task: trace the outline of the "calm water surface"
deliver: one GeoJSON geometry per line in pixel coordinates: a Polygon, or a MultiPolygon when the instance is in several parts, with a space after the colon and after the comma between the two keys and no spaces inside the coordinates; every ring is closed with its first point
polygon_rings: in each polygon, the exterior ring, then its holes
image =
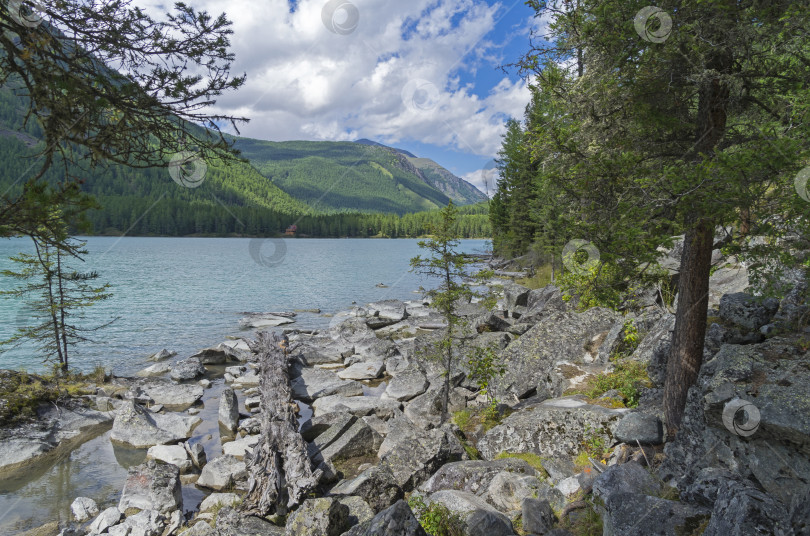
{"type": "MultiPolygon", "coordinates": [[[[431,283],[409,270],[409,259],[420,252],[415,240],[327,239],[278,239],[89,237],[86,261],[77,265],[81,271],[99,271],[101,281],[112,284],[113,298],[89,308],[86,325],[94,326],[116,319],[112,325],[92,335],[96,343],[80,345],[74,352],[73,365],[88,371],[98,363],[122,376],[143,368],[145,357],[162,348],[177,351],[182,357],[239,333],[238,320],[243,312],[290,311],[297,309],[319,309],[325,314],[348,308],[354,300],[359,304],[386,298],[413,299],[415,290],[431,283]],[[384,283],[389,288],[377,288],[378,283],[384,283]]],[[[25,324],[30,313],[19,300],[3,296],[0,300],[0,341],[9,338],[18,324],[25,324]]],[[[31,346],[6,350],[0,356],[0,368],[35,368],[39,362],[31,346]]],[[[32,251],[29,239],[0,240],[0,270],[15,267],[8,257],[22,251],[32,251]]],[[[323,314],[300,313],[293,327],[322,327],[329,323],[323,314]]],[[[462,249],[469,252],[482,251],[487,243],[482,240],[462,240],[462,249]]],[[[0,277],[0,289],[10,288],[16,283],[7,277],[0,277]]]]}
{"type": "MultiPolygon", "coordinates": [[[[324,315],[350,307],[353,300],[360,304],[387,298],[414,299],[420,286],[429,287],[431,282],[409,271],[409,259],[420,252],[414,240],[314,239],[126,238],[90,237],[87,246],[89,254],[77,269],[99,271],[102,281],[112,283],[113,298],[88,310],[86,325],[99,325],[116,318],[112,325],[93,335],[95,341],[75,348],[71,364],[87,371],[99,364],[119,375],[129,375],[147,366],[146,357],[162,348],[173,350],[183,357],[224,340],[229,335],[250,334],[239,330],[238,321],[243,312],[290,311],[297,309],[320,309],[322,313],[299,313],[292,327],[326,327],[330,318],[324,315]],[[389,288],[377,288],[379,282],[389,288]]],[[[14,479],[0,479],[0,534],[14,535],[52,520],[68,519],[70,502],[77,496],[92,497],[102,508],[116,504],[129,467],[144,461],[145,451],[112,447],[107,431],[60,458],[41,465],[14,479]]],[[[224,383],[215,376],[212,388],[206,391],[201,416],[204,420],[189,441],[203,443],[210,460],[222,453],[216,422],[217,400],[224,383]]],[[[0,300],[0,341],[10,337],[18,324],[25,324],[29,313],[21,301],[2,296],[0,300]]],[[[40,360],[30,345],[0,351],[0,368],[41,370],[40,360]]],[[[28,239],[0,240],[0,271],[14,267],[8,256],[33,250],[28,239]]],[[[204,494],[192,485],[183,487],[185,510],[195,509],[204,494]]],[[[482,240],[462,240],[462,251],[483,252],[487,243],[482,240]]],[[[0,289],[10,289],[15,282],[0,276],[0,289]]]]}

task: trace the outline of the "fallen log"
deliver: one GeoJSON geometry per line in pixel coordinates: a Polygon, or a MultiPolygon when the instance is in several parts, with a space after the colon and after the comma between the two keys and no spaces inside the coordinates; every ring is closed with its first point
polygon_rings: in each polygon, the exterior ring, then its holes
{"type": "Polygon", "coordinates": [[[313,471],[304,440],[299,433],[296,413],[297,405],[293,402],[288,369],[289,365],[288,342],[287,338],[264,332],[259,332],[256,341],[250,343],[252,350],[259,354],[261,403],[261,431],[259,440],[252,452],[246,453],[246,463],[248,474],[248,489],[241,507],[242,513],[260,516],[275,514],[283,515],[301,503],[303,499],[319,482],[322,472],[318,470],[313,471]]]}

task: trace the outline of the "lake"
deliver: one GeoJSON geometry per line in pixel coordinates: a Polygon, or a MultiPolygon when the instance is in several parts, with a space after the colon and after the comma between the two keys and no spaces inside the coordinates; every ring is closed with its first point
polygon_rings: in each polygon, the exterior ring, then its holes
{"type": "MultiPolygon", "coordinates": [[[[415,299],[420,286],[429,287],[432,283],[409,269],[409,260],[420,252],[415,239],[284,239],[105,237],[88,237],[86,261],[76,267],[82,271],[98,271],[101,281],[112,284],[113,297],[88,309],[86,323],[90,327],[115,319],[112,325],[91,335],[95,341],[75,348],[71,364],[83,371],[101,365],[119,375],[128,375],[144,367],[146,357],[162,348],[177,351],[181,357],[222,341],[229,335],[239,334],[238,321],[243,312],[291,311],[297,309],[321,309],[321,314],[299,313],[292,327],[313,328],[328,326],[329,319],[325,314],[349,308],[354,300],[359,304],[384,299],[415,299]],[[388,288],[376,287],[381,282],[388,288]]],[[[5,296],[0,301],[0,341],[9,338],[18,324],[26,324],[29,312],[21,301],[5,296]]],[[[24,347],[0,350],[0,368],[40,370],[42,364],[29,344],[24,347]]],[[[21,251],[33,252],[29,238],[0,240],[0,270],[15,267],[8,257],[21,251]]],[[[460,249],[466,252],[482,252],[488,243],[484,240],[463,240],[460,249]]],[[[11,289],[16,282],[7,277],[0,277],[0,289],[11,289]]]]}
{"type": "MultiPolygon", "coordinates": [[[[419,286],[430,287],[431,282],[409,270],[409,259],[420,252],[416,240],[338,239],[281,239],[89,237],[83,271],[97,270],[102,281],[112,283],[113,298],[88,309],[87,325],[99,325],[115,318],[115,323],[95,334],[96,343],[83,344],[74,350],[73,366],[87,371],[99,364],[119,375],[129,375],[147,366],[146,357],[164,347],[178,352],[180,358],[222,341],[229,335],[250,334],[239,330],[238,321],[244,312],[320,309],[321,313],[299,313],[291,327],[315,328],[328,326],[330,318],[325,315],[351,306],[388,298],[413,299],[420,297],[419,286]]],[[[127,468],[143,462],[146,452],[112,445],[109,430],[59,458],[37,466],[15,478],[0,480],[0,534],[14,535],[49,521],[69,519],[71,501],[80,495],[96,499],[102,508],[116,503],[127,474],[127,468]]],[[[211,458],[222,451],[216,421],[217,399],[224,386],[221,369],[211,376],[213,384],[203,397],[204,424],[195,429],[190,443],[202,443],[211,458]]],[[[0,340],[11,336],[18,322],[25,322],[27,315],[23,302],[4,296],[0,302],[0,340]]],[[[0,353],[0,368],[42,369],[41,362],[29,345],[0,353]]],[[[0,240],[0,270],[13,267],[8,256],[33,249],[29,239],[0,240]]],[[[193,485],[183,485],[185,510],[194,509],[205,494],[193,485]]],[[[482,252],[486,246],[486,240],[464,240],[460,247],[465,252],[482,252]]],[[[15,281],[0,276],[0,289],[10,289],[15,281]]]]}

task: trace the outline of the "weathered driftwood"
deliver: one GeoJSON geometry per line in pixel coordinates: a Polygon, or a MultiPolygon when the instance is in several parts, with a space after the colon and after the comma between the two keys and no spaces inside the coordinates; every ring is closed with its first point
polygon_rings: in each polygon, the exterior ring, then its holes
{"type": "Polygon", "coordinates": [[[289,378],[288,367],[287,338],[260,332],[255,342],[251,344],[253,351],[259,354],[261,381],[261,436],[253,451],[246,456],[247,468],[249,476],[247,493],[242,504],[242,512],[249,514],[263,516],[275,513],[283,514],[300,503],[307,494],[317,485],[321,475],[321,470],[313,471],[304,440],[298,432],[298,426],[289,378]]]}

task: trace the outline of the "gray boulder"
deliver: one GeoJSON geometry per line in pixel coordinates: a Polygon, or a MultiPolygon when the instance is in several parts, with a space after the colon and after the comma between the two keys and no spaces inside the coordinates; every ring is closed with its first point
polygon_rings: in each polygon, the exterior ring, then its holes
{"type": "Polygon", "coordinates": [[[164,517],[158,512],[154,510],[144,510],[133,515],[128,516],[123,522],[109,529],[110,536],[161,536],[165,525],[164,517]]]}
{"type": "Polygon", "coordinates": [[[167,373],[171,370],[171,364],[164,362],[156,363],[147,367],[136,373],[136,376],[145,378],[161,376],[167,373]]]}
{"type": "Polygon", "coordinates": [[[442,393],[442,387],[437,382],[422,394],[414,398],[407,403],[404,410],[404,414],[414,425],[426,430],[439,426],[441,419],[442,393]]]}
{"type": "Polygon", "coordinates": [[[94,535],[96,534],[100,534],[107,531],[109,527],[111,527],[117,523],[121,519],[122,515],[120,511],[117,507],[110,507],[101,512],[91,524],[88,528],[88,534],[94,535]]]}
{"type": "Polygon", "coordinates": [[[207,373],[199,358],[189,358],[176,362],[170,373],[170,378],[176,381],[187,381],[199,379],[207,373]]]}
{"type": "Polygon", "coordinates": [[[191,406],[201,399],[204,393],[204,389],[200,385],[188,384],[178,384],[167,381],[149,381],[140,386],[141,391],[147,396],[156,404],[163,405],[168,411],[183,411],[191,406]]]}
{"type": "Polygon", "coordinates": [[[544,456],[575,456],[579,452],[584,441],[595,436],[601,438],[604,444],[609,445],[614,442],[614,430],[618,422],[627,410],[616,410],[588,404],[579,397],[567,397],[547,400],[535,406],[520,410],[503,419],[502,423],[488,431],[478,444],[478,448],[485,459],[494,459],[500,452],[531,452],[544,456]]]}
{"type": "Polygon", "coordinates": [[[385,300],[371,303],[366,306],[367,315],[366,322],[369,327],[376,329],[403,321],[408,315],[405,303],[398,300],[385,300]]]}
{"type": "Polygon", "coordinates": [[[532,498],[527,498],[522,501],[521,508],[522,528],[527,532],[531,534],[547,534],[551,529],[556,520],[552,508],[547,500],[543,500],[532,498]]]}
{"type": "Polygon", "coordinates": [[[719,312],[721,319],[751,331],[756,331],[772,321],[779,308],[779,301],[773,298],[757,298],[742,292],[722,295],[719,305],[719,312]]]}
{"type": "Polygon", "coordinates": [[[741,265],[729,265],[718,268],[710,277],[709,286],[709,307],[712,308],[718,306],[723,296],[729,294],[744,292],[749,288],[749,276],[747,268],[741,265]]]}
{"type": "Polygon", "coordinates": [[[129,515],[132,510],[154,510],[162,514],[168,514],[176,510],[182,510],[182,496],[179,475],[179,470],[176,466],[150,460],[143,464],[130,468],[117,509],[129,515]]]}
{"type": "Polygon", "coordinates": [[[597,477],[593,483],[593,495],[604,502],[612,495],[616,493],[635,493],[649,495],[656,495],[661,491],[662,485],[646,470],[638,464],[633,462],[629,462],[624,464],[611,466],[597,477]]]}
{"type": "Polygon", "coordinates": [[[100,512],[95,501],[86,497],[79,497],[75,499],[71,505],[71,511],[75,519],[80,522],[83,522],[95,516],[100,512]]]}
{"type": "Polygon", "coordinates": [[[285,536],[285,528],[276,526],[263,518],[241,514],[238,510],[232,507],[225,507],[220,510],[216,516],[216,528],[217,536],[285,536]]]}
{"type": "Polygon", "coordinates": [[[380,512],[370,520],[353,527],[346,533],[342,536],[429,536],[421,526],[408,505],[403,499],[388,508],[380,512]]]}
{"type": "Polygon", "coordinates": [[[198,486],[218,490],[229,488],[237,482],[245,479],[247,475],[245,462],[231,455],[222,455],[207,463],[203,469],[196,483],[198,486]]]}
{"type": "Polygon", "coordinates": [[[499,512],[479,497],[467,492],[451,490],[444,490],[431,494],[426,501],[428,505],[436,503],[442,504],[451,512],[460,516],[464,524],[464,536],[513,536],[514,532],[511,522],[505,515],[499,512]]]}
{"type": "Polygon", "coordinates": [[[110,438],[112,441],[138,448],[147,448],[152,446],[175,443],[190,437],[195,426],[202,421],[197,417],[185,417],[174,414],[161,415],[149,412],[138,406],[132,401],[124,400],[116,413],[110,438]]]}
{"type": "Polygon", "coordinates": [[[560,362],[579,364],[593,362],[598,354],[598,345],[591,342],[601,334],[606,335],[621,318],[619,314],[602,308],[594,308],[582,313],[566,312],[555,312],[546,317],[531,329],[510,344],[501,354],[501,360],[506,368],[506,373],[498,380],[497,389],[499,393],[510,393],[522,399],[535,391],[550,397],[561,396],[566,387],[566,378],[554,370],[560,362]]]}
{"type": "Polygon", "coordinates": [[[337,373],[338,377],[343,380],[369,380],[378,378],[385,369],[385,363],[381,360],[372,360],[370,361],[358,362],[337,373]]]}
{"type": "Polygon", "coordinates": [[[148,361],[163,361],[177,355],[177,352],[171,351],[166,350],[168,349],[163,349],[158,352],[152,355],[147,358],[148,361]]]}
{"type": "Polygon", "coordinates": [[[668,443],[665,450],[667,456],[661,470],[666,479],[699,471],[705,467],[724,467],[745,480],[757,480],[766,492],[785,505],[789,505],[793,496],[803,491],[810,477],[810,401],[806,394],[810,389],[810,372],[805,365],[808,355],[789,338],[775,337],[760,344],[739,346],[725,344],[715,356],[703,365],[698,381],[698,387],[690,391],[685,411],[684,422],[677,441],[668,443]]]}
{"type": "Polygon", "coordinates": [[[408,401],[424,393],[427,389],[429,384],[424,373],[420,370],[411,368],[397,374],[388,384],[382,397],[399,401],[408,401]]]}
{"type": "Polygon", "coordinates": [[[149,448],[147,455],[147,460],[157,460],[164,463],[176,466],[182,474],[189,472],[193,466],[192,460],[190,458],[189,453],[184,445],[157,445],[149,448]]]}
{"type": "Polygon", "coordinates": [[[608,497],[603,518],[603,536],[678,536],[694,533],[709,517],[710,511],[702,507],[635,493],[614,493],[608,497]]]}
{"type": "Polygon", "coordinates": [[[362,396],[363,394],[362,384],[352,380],[340,379],[336,373],[327,370],[316,368],[305,368],[301,370],[301,375],[293,379],[291,383],[294,398],[302,401],[307,402],[320,398],[333,395],[338,395],[347,397],[362,396]]]}
{"type": "Polygon", "coordinates": [[[286,535],[291,536],[341,536],[348,528],[349,508],[333,498],[306,499],[296,511],[291,514],[286,525],[286,535]]]}
{"type": "Polygon", "coordinates": [[[342,481],[330,490],[330,495],[341,496],[358,496],[365,500],[375,513],[385,509],[404,497],[403,491],[396,482],[392,473],[387,467],[373,466],[352,479],[342,481]]]}
{"type": "Polygon", "coordinates": [[[720,485],[711,515],[711,519],[703,534],[707,536],[744,536],[760,534],[791,534],[790,516],[786,507],[767,494],[757,489],[749,483],[740,481],[727,480],[720,485]]]}
{"type": "Polygon", "coordinates": [[[338,395],[331,395],[315,400],[312,405],[314,411],[316,415],[338,412],[347,412],[357,416],[375,415],[383,419],[387,419],[395,415],[400,410],[400,402],[393,400],[388,400],[372,397],[359,396],[349,397],[338,395]]]}
{"type": "Polygon", "coordinates": [[[401,418],[391,423],[391,430],[381,446],[378,455],[381,460],[381,466],[387,467],[392,473],[397,484],[406,492],[414,489],[429,478],[437,469],[446,463],[461,460],[466,454],[461,444],[448,426],[442,428],[425,431],[418,429],[405,419],[401,418]]]}
{"type": "Polygon", "coordinates": [[[218,423],[232,433],[237,430],[239,418],[238,398],[232,388],[225,388],[220,395],[218,411],[218,423]]]}
{"type": "Polygon", "coordinates": [[[538,497],[538,491],[550,487],[535,476],[525,476],[507,472],[500,472],[492,480],[488,488],[488,493],[489,501],[498,510],[504,512],[508,512],[520,510],[524,499],[538,497]]]}
{"type": "Polygon", "coordinates": [[[634,445],[638,442],[642,444],[655,445],[663,443],[663,425],[661,421],[657,416],[645,414],[637,412],[627,414],[619,420],[614,431],[614,435],[617,440],[629,444],[634,445]]]}
{"type": "Polygon", "coordinates": [[[365,500],[357,496],[346,496],[342,497],[337,497],[338,501],[349,509],[348,520],[349,525],[354,526],[369,521],[374,518],[375,512],[365,500]]]}
{"type": "MultiPolygon", "coordinates": [[[[338,461],[363,456],[367,456],[376,452],[382,442],[382,437],[362,419],[355,419],[353,423],[325,447],[321,448],[319,453],[314,458],[315,460],[338,461]]],[[[316,443],[324,444],[323,434],[316,439],[316,443]]]]}
{"type": "Polygon", "coordinates": [[[520,476],[536,476],[536,472],[526,461],[515,458],[504,458],[490,461],[480,460],[471,460],[449,463],[444,465],[419,487],[420,491],[428,493],[450,489],[469,492],[478,495],[485,495],[494,477],[503,472],[508,472],[520,476]]]}

